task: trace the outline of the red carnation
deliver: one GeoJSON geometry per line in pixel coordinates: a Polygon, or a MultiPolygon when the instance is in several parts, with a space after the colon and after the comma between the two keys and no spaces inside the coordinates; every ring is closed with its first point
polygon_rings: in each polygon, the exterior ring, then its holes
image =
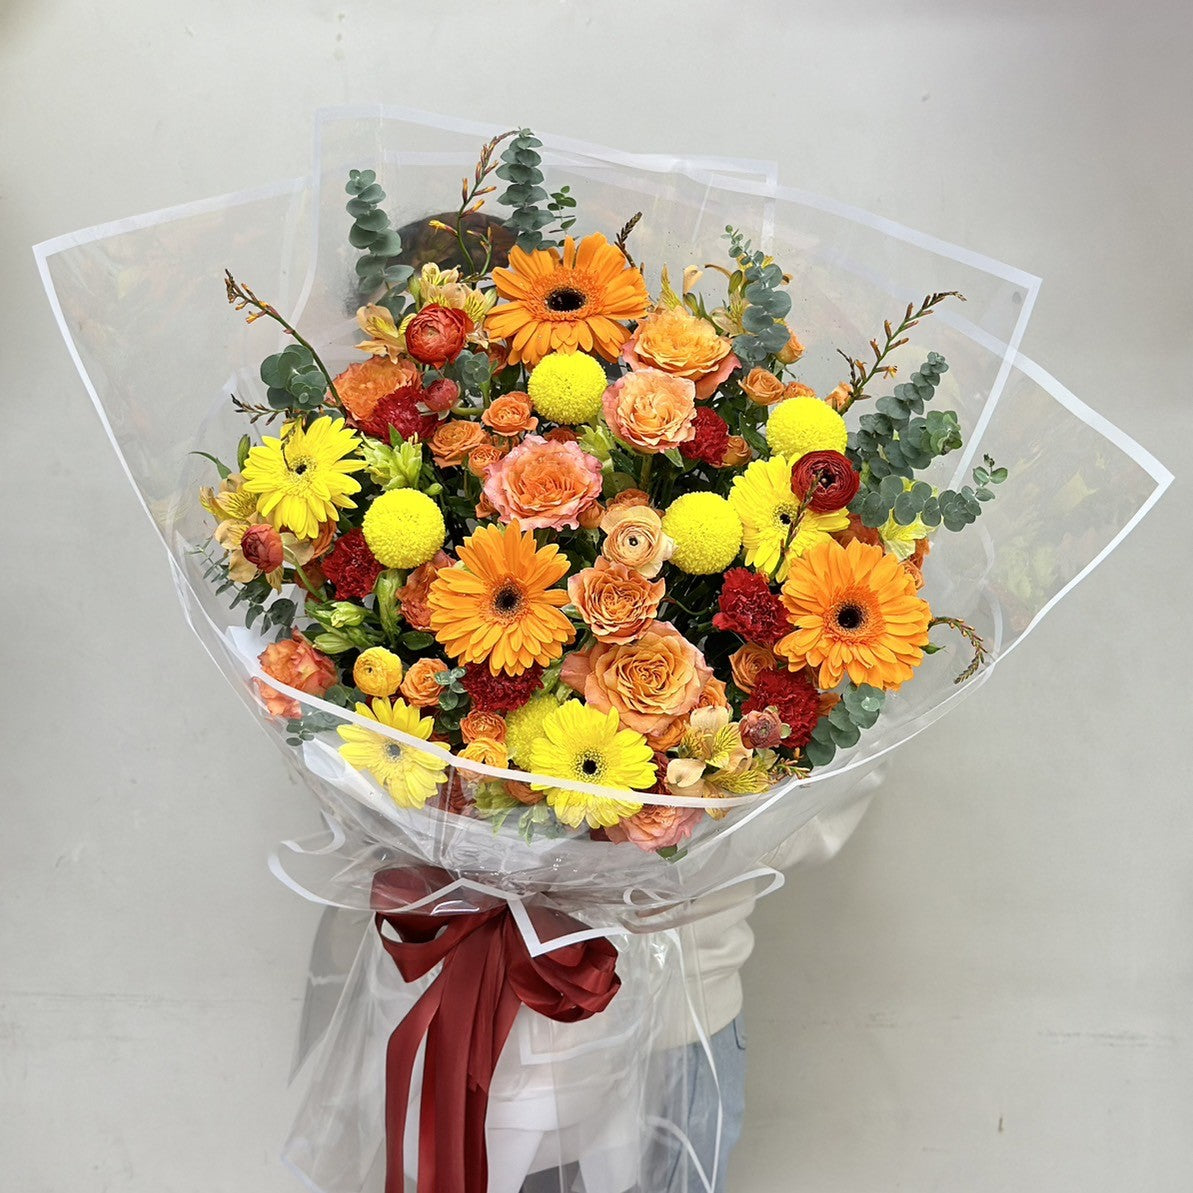
{"type": "Polygon", "coordinates": [[[473,330],[472,319],[462,310],[430,303],[417,313],[405,329],[406,349],[410,356],[424,364],[440,368],[456,358],[463,348],[468,334],[473,330]]]}
{"type": "Polygon", "coordinates": [[[489,712],[508,712],[525,704],[541,685],[542,667],[538,664],[534,664],[519,676],[512,676],[502,673],[494,675],[486,664],[467,663],[465,667],[465,674],[460,682],[470,697],[474,709],[489,712]]]}
{"type": "Polygon", "coordinates": [[[772,592],[766,579],[761,575],[744,568],[734,568],[727,572],[719,599],[720,612],[713,617],[713,624],[716,628],[736,633],[748,641],[770,648],[791,630],[780,598],[772,592]]]}
{"type": "Polygon", "coordinates": [[[840,510],[849,504],[860,488],[860,476],[851,463],[843,454],[832,450],[823,450],[808,453],[798,459],[792,469],[792,493],[802,501],[808,499],[808,509],[815,513],[826,513],[840,510]]]}
{"type": "Polygon", "coordinates": [[[760,712],[773,707],[790,730],[782,743],[784,747],[793,750],[801,749],[807,744],[820,717],[820,694],[806,669],[798,672],[767,670],[758,675],[753,691],[742,706],[742,713],[760,712]]]}
{"type": "Polygon", "coordinates": [[[685,458],[701,461],[718,468],[722,463],[728,446],[729,432],[727,423],[718,415],[706,406],[697,408],[694,426],[695,434],[693,438],[679,445],[679,451],[685,458]]]}
{"type": "Polygon", "coordinates": [[[390,429],[396,429],[403,439],[411,439],[417,436],[426,443],[439,425],[438,416],[419,409],[419,402],[427,397],[419,385],[412,385],[400,388],[380,400],[369,417],[359,422],[360,428],[367,434],[388,444],[390,440],[390,429]]]}
{"type": "Polygon", "coordinates": [[[362,599],[371,593],[377,578],[383,569],[383,565],[375,558],[368,546],[360,529],[352,529],[342,536],[336,543],[333,549],[322,561],[323,572],[335,588],[335,596],[340,600],[362,599]]]}

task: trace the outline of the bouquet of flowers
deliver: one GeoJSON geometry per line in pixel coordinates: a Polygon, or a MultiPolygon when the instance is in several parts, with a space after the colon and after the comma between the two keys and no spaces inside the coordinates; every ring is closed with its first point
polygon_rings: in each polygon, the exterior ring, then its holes
{"type": "Polygon", "coordinates": [[[1171,479],[1156,462],[1016,353],[1036,279],[781,187],[758,164],[637,158],[517,130],[465,144],[477,131],[385,113],[328,117],[315,178],[40,246],[43,275],[88,386],[168,548],[188,620],[320,799],[332,836],[278,852],[276,871],[310,898],[376,912],[287,1154],[316,1187],[359,1189],[385,1132],[389,1189],[518,1190],[526,1174],[555,1168],[591,1191],[651,1187],[651,1134],[683,1132],[659,1107],[677,1073],[658,1058],[660,1006],[686,1016],[672,928],[699,913],[698,897],[734,884],[774,885],[761,856],[822,810],[849,797],[880,756],[938,718],[1131,528],[1171,479]],[[221,254],[228,302],[277,340],[251,356],[245,326],[217,328],[199,296],[221,254]],[[456,210],[443,210],[445,176],[471,157],[456,210]],[[963,287],[908,300],[912,273],[963,287]],[[154,406],[168,367],[177,397],[154,406]],[[298,247],[314,207],[313,254],[298,247]],[[181,316],[205,334],[176,338],[181,316]]]}

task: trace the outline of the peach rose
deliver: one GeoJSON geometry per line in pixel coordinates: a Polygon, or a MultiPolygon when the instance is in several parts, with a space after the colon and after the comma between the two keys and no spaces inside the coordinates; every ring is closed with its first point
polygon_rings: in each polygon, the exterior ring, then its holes
{"type": "Polygon", "coordinates": [[[536,430],[539,420],[533,416],[531,401],[526,392],[512,391],[493,400],[483,414],[481,421],[495,433],[505,437],[512,437],[536,430]]]}
{"type": "Polygon", "coordinates": [[[504,744],[492,738],[483,736],[472,739],[459,753],[458,757],[502,769],[507,767],[509,762],[508,753],[504,744]]]}
{"type": "Polygon", "coordinates": [[[634,370],[651,367],[694,382],[696,399],[709,399],[740,363],[731,350],[731,342],[719,334],[711,323],[692,314],[684,308],[676,307],[656,311],[638,324],[637,330],[623,348],[622,357],[634,370]]]}
{"type": "Polygon", "coordinates": [[[417,567],[410,573],[404,586],[396,591],[396,598],[403,617],[413,629],[426,632],[431,629],[429,608],[427,598],[430,587],[440,569],[452,565],[452,559],[446,552],[439,550],[432,560],[417,567]]]}
{"type": "Polygon", "coordinates": [[[786,384],[782,395],[784,400],[802,397],[813,398],[817,398],[816,391],[812,388],[803,383],[797,381],[793,381],[786,384]]]}
{"type": "Polygon", "coordinates": [[[468,467],[473,475],[483,480],[490,466],[506,454],[507,449],[501,448],[493,444],[482,444],[471,452],[468,458],[468,467]]]}
{"type": "Polygon", "coordinates": [[[693,830],[704,815],[704,809],[645,804],[638,813],[606,828],[605,832],[609,840],[615,843],[632,843],[641,849],[649,851],[676,846],[691,836],[693,830]]]}
{"type": "Polygon", "coordinates": [[[427,708],[438,705],[440,695],[443,689],[434,677],[449,670],[449,665],[444,661],[433,658],[422,658],[411,665],[402,681],[399,690],[403,698],[411,705],[421,708],[427,708]]]}
{"type": "Polygon", "coordinates": [[[711,678],[702,688],[698,699],[692,711],[693,712],[706,708],[730,709],[725,682],[717,678],[711,678]]]}
{"type": "MultiPolygon", "coordinates": [[[[259,663],[266,674],[286,685],[314,696],[322,696],[338,679],[338,669],[330,658],[316,649],[302,633],[294,629],[290,639],[270,644],[259,656],[259,663]]],[[[294,719],[302,715],[301,704],[258,680],[256,684],[260,695],[271,715],[294,719]]]]}
{"type": "Polygon", "coordinates": [[[404,357],[392,361],[384,356],[375,356],[349,367],[333,380],[342,405],[351,417],[358,422],[370,418],[380,400],[399,389],[422,383],[416,362],[404,357]]]}
{"type": "Polygon", "coordinates": [[[568,594],[597,639],[604,642],[623,644],[635,639],[656,617],[665,589],[663,580],[652,582],[631,568],[599,557],[594,566],[583,570],[568,580],[568,594]]]}
{"type": "Polygon", "coordinates": [[[663,533],[660,514],[648,506],[614,504],[610,506],[600,524],[600,528],[606,535],[601,554],[611,562],[622,564],[652,580],[674,551],[674,542],[663,533]]]}
{"type": "Polygon", "coordinates": [[[517,519],[524,529],[553,528],[578,529],[580,514],[600,497],[602,486],[601,462],[574,443],[553,442],[536,435],[531,435],[500,460],[490,465],[485,478],[483,493],[505,524],[517,519]]]}
{"type": "Polygon", "coordinates": [[[573,652],[564,661],[560,678],[576,691],[582,692],[587,703],[602,711],[616,710],[624,726],[647,735],[663,730],[673,718],[686,714],[696,707],[701,691],[713,676],[701,652],[668,623],[653,622],[635,643],[620,645],[600,643],[587,652],[573,652]]]}
{"type": "Polygon", "coordinates": [[[774,405],[784,397],[784,383],[771,371],[755,366],[741,383],[742,390],[755,404],[766,406],[774,405]]]}
{"type": "Polygon", "coordinates": [[[602,399],[603,412],[609,428],[619,440],[646,454],[659,454],[689,441],[695,437],[695,386],[688,378],[668,374],[657,369],[649,368],[629,373],[608,387],[602,399]]]}
{"type": "Polygon", "coordinates": [[[769,648],[752,643],[747,643],[728,657],[733,680],[740,690],[746,693],[752,692],[759,674],[764,671],[778,668],[777,658],[769,648]]]}
{"type": "Polygon", "coordinates": [[[753,457],[753,453],[743,436],[732,435],[727,438],[725,450],[721,462],[721,467],[739,467],[749,462],[753,457]]]}
{"type": "Polygon", "coordinates": [[[504,743],[506,739],[506,723],[503,717],[497,713],[473,709],[460,721],[460,730],[465,743],[470,743],[481,737],[487,738],[495,742],[504,743]]]}
{"type": "Polygon", "coordinates": [[[789,365],[796,363],[804,354],[805,348],[794,332],[788,327],[789,338],[785,346],[781,349],[776,358],[780,364],[789,365]]]}
{"type": "Polygon", "coordinates": [[[650,506],[650,499],[647,493],[639,489],[630,488],[621,491],[609,501],[608,506],[610,510],[624,506],[630,507],[639,506],[650,506]]]}
{"type": "Polygon", "coordinates": [[[441,468],[453,467],[462,464],[470,452],[482,446],[489,444],[490,440],[484,430],[476,423],[464,420],[453,420],[442,423],[430,439],[430,446],[436,465],[441,468]]]}

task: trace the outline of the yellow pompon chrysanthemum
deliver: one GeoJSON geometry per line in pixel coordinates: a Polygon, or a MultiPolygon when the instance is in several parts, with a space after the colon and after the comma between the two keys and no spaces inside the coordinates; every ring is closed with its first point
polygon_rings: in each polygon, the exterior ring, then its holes
{"type": "Polygon", "coordinates": [[[416,489],[402,488],[384,492],[374,499],[363,519],[361,529],[368,546],[378,561],[388,568],[411,569],[431,560],[443,545],[446,533],[446,524],[441,510],[432,498],[416,489]]]}
{"type": "Polygon", "coordinates": [[[767,442],[774,453],[786,456],[793,465],[801,456],[813,451],[832,450],[843,453],[847,447],[848,433],[843,417],[826,402],[812,396],[799,396],[784,400],[772,408],[764,429],[767,442]]]}
{"type": "Polygon", "coordinates": [[[682,495],[674,500],[663,516],[661,524],[663,533],[672,539],[675,545],[669,562],[687,574],[708,575],[726,571],[741,549],[743,528],[739,515],[726,499],[710,492],[693,492],[682,495]]]}
{"type": "Polygon", "coordinates": [[[542,727],[547,718],[560,706],[553,694],[543,693],[534,696],[525,704],[506,714],[506,741],[509,757],[524,770],[528,764],[530,746],[542,734],[542,727]]]}
{"type": "Polygon", "coordinates": [[[794,631],[776,643],[775,652],[797,668],[805,665],[818,671],[818,687],[828,691],[847,677],[852,683],[894,690],[911,677],[929,640],[930,606],[916,595],[915,582],[896,557],[856,539],[844,547],[830,538],[811,547],[793,566],[780,596],[794,631]]]}
{"type": "Polygon", "coordinates": [[[821,514],[805,510],[800,517],[800,503],[791,488],[792,461],[781,455],[753,462],[734,481],[728,500],[742,521],[746,564],[780,582],[786,578],[791,560],[800,557],[808,548],[849,525],[848,515],[844,510],[821,514]]]}
{"type": "Polygon", "coordinates": [[[294,422],[284,426],[280,438],[265,437],[262,444],[251,449],[243,469],[244,491],[258,495],[258,510],[277,530],[288,529],[301,539],[313,539],[319,535],[322,523],[338,521],[338,510],[356,508],[349,496],[361,490],[360,483],[349,474],[365,467],[363,458],[350,458],[359,446],[359,439],[341,418],[319,417],[304,429],[294,422]]]}
{"type": "MultiPolygon", "coordinates": [[[[370,773],[388,792],[397,805],[408,808],[420,808],[437,793],[446,776],[446,764],[438,757],[353,724],[338,726],[337,732],[344,742],[338,752],[353,767],[370,773]]],[[[409,707],[403,699],[390,700],[377,697],[368,705],[357,703],[355,707],[357,714],[416,738],[429,740],[434,726],[433,717],[420,717],[417,709],[409,707]]]]}
{"type": "Polygon", "coordinates": [[[563,646],[574,637],[573,625],[560,609],[570,601],[566,590],[553,587],[569,570],[570,562],[553,543],[538,549],[532,532],[523,532],[516,519],[507,526],[485,526],[477,529],[458,550],[459,564],[439,570],[427,593],[431,630],[447,652],[462,664],[487,662],[492,674],[520,675],[534,664],[548,666],[563,655],[563,646]]]}
{"type": "MultiPolygon", "coordinates": [[[[650,788],[657,778],[652,751],[642,734],[622,728],[615,709],[604,713],[577,700],[567,700],[544,720],[542,734],[529,747],[529,769],[536,773],[575,782],[595,784],[621,790],[650,788]]],[[[546,791],[546,800],[560,821],[574,828],[585,822],[592,828],[607,827],[639,812],[642,802],[594,795],[544,784],[533,784],[534,789],[546,791]]]]}
{"type": "Polygon", "coordinates": [[[490,311],[484,328],[491,337],[509,342],[509,363],[534,365],[551,352],[592,352],[614,361],[630,334],[623,323],[642,318],[651,304],[641,271],[629,265],[623,252],[597,232],[578,242],[567,236],[561,254],[555,248],[527,253],[515,246],[509,252],[509,268],[493,269],[493,282],[504,303],[490,311]]]}

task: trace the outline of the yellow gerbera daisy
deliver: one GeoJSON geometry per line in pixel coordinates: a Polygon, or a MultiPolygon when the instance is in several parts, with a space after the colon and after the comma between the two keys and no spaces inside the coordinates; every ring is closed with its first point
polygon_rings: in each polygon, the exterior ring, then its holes
{"type": "Polygon", "coordinates": [[[910,678],[923,657],[923,647],[928,643],[931,612],[927,603],[916,595],[915,582],[896,557],[856,539],[844,547],[828,538],[812,546],[792,567],[780,596],[795,631],[776,643],[775,652],[797,668],[805,665],[819,669],[818,686],[825,691],[837,686],[847,675],[851,682],[893,690],[910,678]]]}
{"type": "MultiPolygon", "coordinates": [[[[644,789],[652,786],[656,776],[652,750],[640,733],[622,728],[615,709],[604,713],[577,700],[567,700],[544,720],[541,736],[531,743],[528,764],[530,771],[576,782],[585,782],[618,789],[644,789]]],[[[533,784],[534,789],[546,791],[546,800],[560,821],[574,828],[586,821],[590,827],[607,827],[639,812],[643,804],[632,800],[592,795],[546,784],[533,784]]]]}
{"type": "Polygon", "coordinates": [[[800,503],[791,488],[792,461],[782,455],[753,462],[734,481],[728,500],[742,521],[746,564],[781,582],[787,575],[791,560],[802,556],[808,548],[849,525],[848,515],[844,510],[821,514],[806,510],[800,516],[800,503]]]}
{"type": "Polygon", "coordinates": [[[649,296],[640,271],[628,265],[623,252],[598,233],[586,237],[577,245],[573,237],[567,237],[561,254],[555,249],[525,252],[516,246],[509,251],[509,269],[494,269],[493,280],[497,291],[506,302],[489,313],[484,326],[490,336],[510,342],[509,363],[534,365],[551,352],[592,352],[614,361],[629,335],[623,321],[640,319],[649,308],[649,296]]]}
{"type": "Polygon", "coordinates": [[[363,458],[347,458],[357,449],[359,441],[343,420],[324,416],[314,420],[306,429],[293,422],[283,427],[281,438],[265,437],[263,443],[251,449],[243,470],[244,492],[258,495],[258,511],[278,529],[288,529],[300,538],[311,539],[319,536],[321,523],[338,520],[338,510],[356,508],[348,496],[361,490],[360,483],[349,474],[365,467],[363,458]]]}
{"type": "Polygon", "coordinates": [[[537,549],[532,532],[524,533],[516,520],[505,526],[488,526],[477,529],[458,550],[459,564],[439,570],[427,596],[432,631],[448,653],[462,663],[488,663],[491,672],[519,675],[536,663],[547,667],[562,655],[564,645],[574,637],[571,623],[561,609],[569,600],[566,590],[552,587],[569,571],[569,561],[554,544],[537,549]]]}
{"type": "MultiPolygon", "coordinates": [[[[345,743],[339,749],[341,756],[354,767],[372,774],[400,807],[420,808],[436,794],[446,775],[446,766],[439,757],[352,724],[338,726],[337,732],[345,743]]],[[[403,699],[390,700],[377,697],[368,705],[357,703],[355,707],[357,714],[417,738],[429,740],[434,724],[433,717],[421,718],[417,709],[409,707],[403,699]]]]}

